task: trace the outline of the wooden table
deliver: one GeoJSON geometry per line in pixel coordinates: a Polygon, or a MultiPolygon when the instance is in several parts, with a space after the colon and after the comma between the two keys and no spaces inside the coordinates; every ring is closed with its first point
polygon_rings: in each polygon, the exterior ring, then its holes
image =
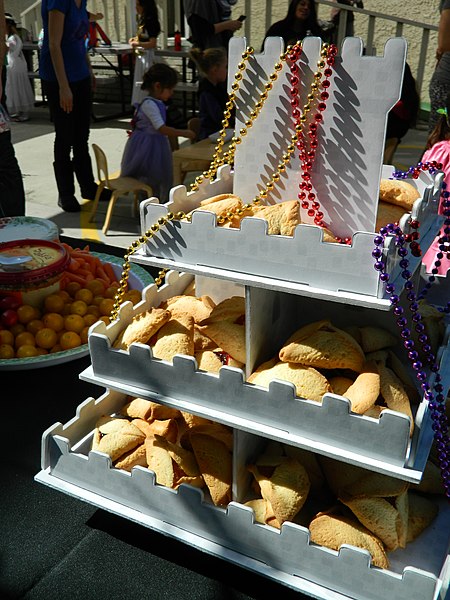
{"type": "MultiPolygon", "coordinates": [[[[212,142],[207,138],[196,143],[185,146],[177,150],[172,153],[173,159],[173,186],[182,184],[187,173],[191,171],[204,171],[209,169],[215,150],[216,144],[212,142]]],[[[231,143],[227,142],[223,147],[223,152],[227,152],[231,143]]]]}
{"type": "Polygon", "coordinates": [[[118,77],[119,82],[121,110],[117,114],[101,117],[93,115],[94,121],[98,121],[107,120],[113,118],[126,116],[132,114],[133,110],[126,91],[125,85],[127,81],[131,91],[133,84],[133,58],[134,50],[127,44],[115,42],[110,46],[100,44],[89,49],[89,53],[93,56],[97,56],[101,57],[103,61],[107,63],[107,67],[103,66],[102,68],[108,68],[113,70],[118,77]],[[117,60],[117,65],[109,58],[112,57],[117,60]],[[127,75],[124,71],[128,71],[127,75]]]}

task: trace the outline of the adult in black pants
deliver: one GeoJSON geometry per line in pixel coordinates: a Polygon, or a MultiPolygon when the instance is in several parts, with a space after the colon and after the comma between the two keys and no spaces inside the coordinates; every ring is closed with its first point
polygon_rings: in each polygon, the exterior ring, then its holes
{"type": "MultiPolygon", "coordinates": [[[[21,171],[17,161],[11,139],[11,133],[7,124],[0,113],[0,217],[25,216],[25,198],[24,189],[21,171]]],[[[3,91],[3,71],[6,48],[5,44],[0,44],[0,98],[2,97],[3,91]]],[[[6,31],[4,13],[4,1],[0,0],[0,40],[4,40],[6,31]]]]}
{"type": "MultiPolygon", "coordinates": [[[[75,196],[74,174],[79,182],[82,198],[92,200],[96,197],[97,186],[94,177],[88,145],[92,102],[91,73],[85,41],[89,28],[89,21],[99,17],[89,13],[86,8],[86,0],[43,0],[41,8],[44,34],[40,60],[40,74],[48,101],[55,130],[54,161],[53,165],[58,191],[58,205],[66,212],[79,212],[81,207],[75,196]]],[[[101,200],[108,200],[112,194],[109,190],[103,190],[101,200]]]]}

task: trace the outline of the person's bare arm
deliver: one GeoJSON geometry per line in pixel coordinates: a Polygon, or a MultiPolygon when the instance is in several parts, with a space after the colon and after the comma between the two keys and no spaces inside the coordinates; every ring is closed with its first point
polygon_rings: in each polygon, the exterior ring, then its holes
{"type": "Polygon", "coordinates": [[[137,37],[133,38],[132,37],[129,41],[130,45],[134,48],[141,48],[146,50],[156,48],[157,44],[157,38],[151,38],[147,41],[139,41],[137,37]]]}
{"type": "Polygon", "coordinates": [[[442,11],[440,18],[439,24],[438,35],[438,45],[436,53],[436,57],[438,61],[439,61],[443,54],[450,51],[450,8],[442,11]]]}
{"type": "Polygon", "coordinates": [[[233,20],[228,20],[222,21],[214,24],[214,28],[216,35],[217,33],[221,33],[224,31],[230,31],[234,32],[238,30],[242,27],[242,22],[238,20],[233,20]]]}
{"type": "Polygon", "coordinates": [[[63,34],[65,17],[64,13],[57,10],[50,10],[48,18],[49,46],[51,58],[59,86],[60,106],[65,112],[70,113],[73,108],[73,97],[66,74],[61,47],[61,43],[63,34]]]}
{"type": "Polygon", "coordinates": [[[163,135],[174,137],[179,137],[177,136],[184,137],[190,139],[194,139],[195,135],[194,131],[190,129],[179,129],[165,125],[162,125],[158,131],[163,135]]]}
{"type": "Polygon", "coordinates": [[[99,20],[103,19],[104,16],[103,13],[98,12],[96,13],[92,13],[88,11],[88,17],[90,22],[95,22],[99,20]]]}
{"type": "Polygon", "coordinates": [[[3,0],[0,0],[0,98],[2,94],[2,82],[1,77],[6,51],[6,45],[4,41],[6,36],[6,26],[4,14],[4,4],[3,0]]]}

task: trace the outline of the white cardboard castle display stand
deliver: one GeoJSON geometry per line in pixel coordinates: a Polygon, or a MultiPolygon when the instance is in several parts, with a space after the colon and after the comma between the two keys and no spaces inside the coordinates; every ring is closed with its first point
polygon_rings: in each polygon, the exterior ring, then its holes
{"type": "MultiPolygon", "coordinates": [[[[244,382],[254,367],[272,355],[278,342],[304,323],[326,317],[338,326],[351,322],[356,325],[377,324],[399,335],[372,256],[380,177],[389,177],[393,169],[381,164],[387,113],[399,98],[407,44],[402,38],[388,40],[383,57],[363,57],[361,39],[347,38],[337,58],[312,177],[327,223],[336,235],[353,237],[351,246],[322,243],[320,229],[310,224],[298,225],[293,238],[267,235],[265,221],[247,218],[239,230],[217,228],[213,214],[199,211],[189,223],[173,222],[131,257],[133,261],[172,269],[162,287],[148,286],[139,305],[122,304],[118,322],[96,324],[90,328],[89,343],[92,365],[79,376],[109,389],[100,399],[89,398],[79,406],[75,417],[64,426],[58,423],[43,433],[41,471],[36,477],[38,481],[264,575],[312,597],[329,600],[394,598],[398,600],[434,600],[446,598],[450,577],[448,505],[442,502],[437,520],[412,545],[390,554],[390,570],[372,567],[367,551],[344,545],[338,553],[310,543],[308,530],[295,524],[283,524],[282,531],[254,522],[253,511],[239,503],[245,498],[245,464],[266,439],[274,439],[414,483],[420,481],[433,440],[427,401],[422,399],[414,411],[415,433],[409,438],[409,418],[393,411],[385,411],[379,420],[351,413],[348,401],[331,393],[319,403],[296,397],[291,383],[273,381],[268,390],[244,382]],[[136,466],[131,473],[112,468],[109,456],[89,450],[96,421],[102,414],[114,414],[125,403],[125,393],[146,398],[224,423],[234,429],[233,500],[226,509],[213,506],[200,491],[184,485],[177,491],[155,484],[153,472],[136,466]],[[195,274],[197,295],[208,294],[217,302],[234,294],[246,297],[247,372],[224,366],[218,375],[198,370],[194,357],[176,356],[172,363],[152,358],[150,347],[132,343],[129,352],[112,349],[112,340],[135,313],[180,293],[195,274]]],[[[169,204],[160,206],[154,198],[140,204],[143,233],[164,214],[197,208],[201,199],[231,190],[249,203],[278,163],[291,133],[288,74],[285,66],[253,126],[236,151],[234,172],[224,165],[213,183],[202,183],[198,191],[190,194],[183,185],[172,190],[169,204]]],[[[253,55],[238,94],[236,131],[242,126],[281,53],[281,39],[268,38],[264,53],[253,55]]],[[[442,176],[422,173],[414,183],[422,196],[414,205],[413,216],[419,220],[422,251],[432,242],[440,223],[437,213],[442,176]]],[[[303,95],[308,88],[320,54],[320,39],[306,38],[300,60],[303,95]]],[[[299,165],[295,158],[269,199],[269,203],[297,197],[299,165]]],[[[448,330],[438,356],[445,390],[450,387],[448,330]]],[[[246,44],[244,39],[231,40],[228,71],[234,74],[246,44]]],[[[391,237],[383,250],[389,273],[400,274],[391,237]]],[[[411,271],[419,268],[420,260],[410,261],[411,271]]],[[[408,215],[401,222],[407,232],[408,215]]]]}

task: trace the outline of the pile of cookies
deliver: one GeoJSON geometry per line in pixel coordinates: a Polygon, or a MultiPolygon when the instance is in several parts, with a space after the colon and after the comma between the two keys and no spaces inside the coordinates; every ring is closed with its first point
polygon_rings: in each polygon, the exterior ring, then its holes
{"type": "MultiPolygon", "coordinates": [[[[217,215],[217,224],[226,228],[239,228],[243,218],[250,218],[255,217],[266,220],[268,224],[267,234],[272,235],[278,235],[293,236],[296,226],[301,223],[300,208],[300,204],[298,200],[289,200],[269,205],[245,205],[239,196],[230,193],[228,194],[221,194],[201,201],[199,207],[188,213],[189,218],[195,212],[199,210],[210,211],[217,215]]],[[[323,242],[336,242],[338,241],[329,229],[323,227],[323,242]]]]}
{"type": "MultiPolygon", "coordinates": [[[[312,542],[337,550],[344,543],[369,550],[374,566],[389,568],[388,554],[416,539],[438,514],[438,506],[433,497],[444,494],[439,468],[429,459],[421,484],[413,484],[373,472],[276,441],[268,441],[262,453],[247,464],[250,480],[244,505],[254,510],[255,521],[281,529],[284,522],[292,522],[309,528],[312,542]]],[[[130,472],[135,465],[147,468],[155,473],[156,484],[177,490],[182,483],[203,489],[206,498],[216,506],[226,507],[232,499],[233,429],[222,424],[144,399],[127,396],[125,404],[117,414],[103,416],[96,422],[91,449],[110,455],[114,467],[130,472]]]]}
{"type": "Polygon", "coordinates": [[[155,358],[171,361],[176,354],[195,356],[199,369],[216,372],[224,365],[243,368],[246,360],[245,349],[245,299],[237,295],[226,299],[216,305],[208,295],[197,297],[187,294],[170,297],[158,307],[152,307],[134,316],[130,324],[123,329],[113,343],[114,348],[127,350],[132,343],[140,343],[149,345],[155,358]]]}
{"type": "MultiPolygon", "coordinates": [[[[210,211],[217,215],[217,225],[229,228],[239,228],[243,218],[257,217],[268,221],[268,235],[278,235],[293,236],[296,226],[301,223],[300,204],[299,200],[289,200],[269,205],[246,205],[239,196],[232,193],[225,193],[208,198],[200,202],[200,206],[189,213],[188,218],[195,212],[199,210],[205,210],[210,211]]],[[[415,201],[422,196],[416,187],[407,181],[381,178],[380,182],[379,195],[375,232],[388,223],[398,223],[404,213],[411,213],[415,201]]],[[[339,242],[333,233],[326,227],[322,227],[324,242],[339,242]]]]}
{"type": "Polygon", "coordinates": [[[118,415],[110,416],[102,416],[96,424],[91,449],[104,453],[111,457],[114,467],[130,471],[135,466],[142,466],[154,471],[157,484],[176,489],[183,483],[204,489],[215,505],[227,505],[231,500],[233,434],[230,428],[203,418],[143,399],[127,397],[127,402],[118,415]]]}
{"type": "Polygon", "coordinates": [[[383,410],[387,408],[406,414],[411,420],[411,435],[413,430],[413,417],[410,402],[418,400],[418,394],[407,371],[392,349],[396,346],[397,340],[392,334],[383,328],[372,326],[350,327],[345,330],[336,327],[328,320],[322,320],[305,325],[294,332],[281,348],[276,356],[260,365],[248,378],[249,383],[265,387],[274,379],[288,381],[294,384],[297,396],[311,400],[320,401],[325,393],[330,392],[349,398],[352,412],[378,418],[383,410]]]}
{"type": "Polygon", "coordinates": [[[336,550],[344,543],[369,550],[373,564],[382,568],[389,568],[388,553],[405,547],[407,543],[414,541],[438,514],[438,504],[429,495],[437,497],[444,489],[441,483],[439,469],[434,463],[428,462],[422,483],[413,485],[403,481],[317,455],[302,449],[271,441],[265,450],[248,468],[252,476],[252,497],[244,504],[254,509],[256,521],[278,528],[286,521],[292,521],[309,529],[312,542],[336,550]]]}

